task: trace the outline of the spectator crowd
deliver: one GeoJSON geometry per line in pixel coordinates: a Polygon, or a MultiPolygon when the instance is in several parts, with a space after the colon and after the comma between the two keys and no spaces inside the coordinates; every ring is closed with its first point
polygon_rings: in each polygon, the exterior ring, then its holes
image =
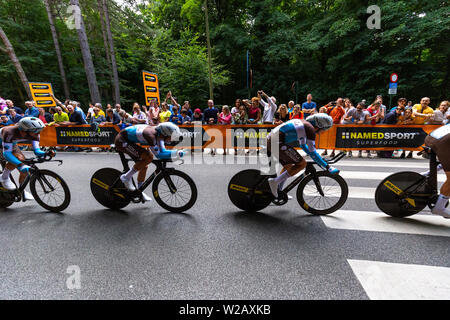
{"type": "MultiPolygon", "coordinates": [[[[450,108],[449,101],[442,101],[434,110],[431,106],[430,98],[425,97],[421,99],[420,103],[414,104],[405,98],[398,98],[396,106],[389,110],[383,103],[383,98],[380,94],[370,104],[363,100],[355,104],[348,98],[339,98],[320,107],[314,102],[311,94],[307,94],[306,101],[300,104],[290,101],[286,104],[282,103],[278,105],[275,96],[270,96],[261,90],[251,99],[236,99],[233,106],[223,105],[219,110],[215,105],[213,100],[207,100],[207,106],[202,110],[198,108],[192,109],[189,101],[184,101],[183,105],[179,104],[177,98],[169,91],[164,101],[159,104],[157,100],[152,100],[149,107],[135,103],[130,114],[118,103],[114,107],[108,103],[105,110],[100,103],[90,104],[86,114],[78,101],[67,100],[63,103],[53,96],[57,106],[48,108],[38,108],[34,101],[26,101],[23,108],[14,105],[13,101],[0,98],[0,127],[14,124],[24,117],[37,117],[49,126],[79,125],[90,124],[95,127],[107,124],[117,125],[122,129],[130,125],[143,124],[156,125],[163,122],[170,122],[180,125],[206,124],[211,125],[247,125],[270,124],[279,125],[292,119],[305,119],[310,115],[317,113],[326,113],[332,117],[334,124],[371,125],[385,124],[392,125],[424,125],[428,124],[441,125],[450,124],[450,108]]],[[[372,157],[370,151],[366,151],[368,157],[372,157]]],[[[352,152],[348,150],[348,156],[352,156],[352,152]]],[[[362,157],[362,149],[358,155],[362,157]]],[[[327,150],[322,154],[327,156],[327,150]]],[[[407,157],[412,157],[411,151],[407,157]]],[[[401,157],[405,157],[404,151],[401,157]]],[[[331,156],[335,155],[333,150],[331,156]]]]}

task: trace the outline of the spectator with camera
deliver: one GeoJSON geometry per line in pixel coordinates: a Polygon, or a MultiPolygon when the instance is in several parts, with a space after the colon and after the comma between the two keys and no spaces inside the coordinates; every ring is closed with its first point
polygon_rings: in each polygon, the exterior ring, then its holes
{"type": "Polygon", "coordinates": [[[181,125],[182,123],[182,117],[178,112],[178,106],[173,106],[172,111],[172,113],[170,117],[169,118],[169,122],[171,122],[177,125],[181,125]]]}
{"type": "Polygon", "coordinates": [[[273,124],[274,119],[274,115],[277,109],[276,100],[276,98],[272,96],[273,97],[268,97],[268,95],[261,90],[259,91],[258,92],[258,97],[260,105],[263,107],[262,123],[265,124],[273,124]],[[264,99],[268,101],[264,101],[264,100],[264,99]]]}
{"type": "Polygon", "coordinates": [[[182,108],[181,113],[181,122],[182,120],[181,124],[186,125],[190,125],[192,120],[192,118],[188,115],[188,111],[184,108],[182,108]]]}
{"type": "Polygon", "coordinates": [[[447,123],[446,112],[447,114],[448,106],[447,101],[442,101],[438,108],[435,110],[433,115],[429,120],[428,124],[439,125],[443,125],[447,123]]]}
{"type": "Polygon", "coordinates": [[[300,104],[299,106],[298,104],[294,106],[293,111],[293,112],[289,114],[290,120],[295,119],[304,119],[304,115],[301,109],[300,104]]]}

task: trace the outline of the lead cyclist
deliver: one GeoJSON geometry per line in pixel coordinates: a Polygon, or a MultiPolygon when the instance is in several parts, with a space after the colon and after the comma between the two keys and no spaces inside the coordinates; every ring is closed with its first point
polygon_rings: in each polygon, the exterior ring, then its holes
{"type": "MultiPolygon", "coordinates": [[[[138,172],[138,189],[144,183],[146,176],[148,166],[153,160],[154,156],[160,159],[178,159],[184,156],[184,150],[166,150],[165,144],[174,141],[179,141],[182,135],[178,126],[170,122],[167,122],[154,126],[143,124],[129,127],[121,131],[115,138],[115,147],[118,152],[127,154],[135,161],[135,165],[126,173],[121,175],[120,179],[128,190],[132,191],[136,190],[132,182],[133,176],[138,172]],[[139,145],[150,146],[150,151],[139,145]]],[[[142,192],[143,201],[151,201],[150,197],[142,192]]]]}
{"type": "MultiPolygon", "coordinates": [[[[7,162],[8,162],[4,169],[0,180],[3,187],[8,190],[16,190],[16,186],[10,178],[10,175],[13,170],[17,168],[20,172],[19,181],[20,185],[24,181],[30,169],[30,167],[24,164],[25,157],[16,143],[30,143],[31,141],[33,151],[37,157],[44,157],[48,154],[41,150],[39,145],[40,139],[40,132],[45,128],[45,124],[40,119],[33,117],[24,117],[16,125],[4,127],[0,129],[0,146],[3,150],[2,155],[7,162]]],[[[34,200],[33,196],[28,192],[24,190],[24,200],[34,200]]],[[[54,151],[50,152],[51,156],[54,156],[54,151]]]]}
{"type": "Polygon", "coordinates": [[[315,146],[315,139],[316,135],[331,128],[333,124],[333,119],[328,115],[323,113],[319,113],[307,117],[306,120],[294,119],[280,125],[271,131],[267,139],[267,146],[269,157],[272,153],[283,167],[281,173],[275,178],[268,179],[269,186],[274,197],[278,197],[278,190],[282,189],[285,182],[288,178],[294,176],[305,168],[307,164],[306,160],[295,150],[293,146],[299,145],[318,165],[332,174],[339,174],[339,170],[330,166],[317,152],[315,146]],[[271,152],[272,148],[277,148],[278,155],[271,152]]]}
{"type": "MultiPolygon", "coordinates": [[[[437,156],[441,163],[437,169],[440,170],[444,169],[447,178],[444,184],[442,185],[438,199],[431,213],[442,216],[447,219],[450,219],[450,210],[444,207],[449,202],[450,194],[450,125],[445,125],[433,131],[426,137],[425,141],[425,145],[431,148],[437,156]]],[[[429,175],[429,172],[424,172],[423,175],[429,175]]]]}

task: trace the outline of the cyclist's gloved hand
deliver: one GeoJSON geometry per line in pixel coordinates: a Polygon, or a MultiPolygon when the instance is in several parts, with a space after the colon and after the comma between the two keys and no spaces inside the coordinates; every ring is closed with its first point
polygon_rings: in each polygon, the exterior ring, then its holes
{"type": "Polygon", "coordinates": [[[38,157],[44,157],[48,154],[40,149],[35,149],[37,150],[34,150],[35,155],[38,157]]]}
{"type": "Polygon", "coordinates": [[[31,167],[23,164],[24,165],[19,166],[18,168],[21,173],[28,173],[30,171],[31,167]]]}
{"type": "Polygon", "coordinates": [[[53,150],[47,150],[49,151],[45,152],[45,155],[50,157],[51,158],[55,157],[56,156],[56,152],[53,150]]]}
{"type": "Polygon", "coordinates": [[[331,166],[328,166],[327,169],[328,172],[332,174],[336,175],[340,173],[340,170],[337,169],[331,166]]]}
{"type": "Polygon", "coordinates": [[[177,153],[177,157],[182,158],[183,158],[186,153],[185,150],[178,150],[177,153]]]}

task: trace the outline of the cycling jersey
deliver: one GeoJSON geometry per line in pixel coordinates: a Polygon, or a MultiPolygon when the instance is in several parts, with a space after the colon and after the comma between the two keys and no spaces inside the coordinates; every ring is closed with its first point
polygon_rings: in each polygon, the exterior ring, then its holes
{"type": "Polygon", "coordinates": [[[431,148],[437,156],[442,165],[445,172],[450,172],[450,126],[446,125],[439,128],[435,130],[428,135],[425,140],[425,145],[431,148]]]}
{"type": "Polygon", "coordinates": [[[123,130],[117,135],[115,144],[119,152],[124,152],[130,155],[134,161],[139,161],[140,157],[145,150],[145,149],[139,146],[137,144],[149,146],[153,154],[160,159],[170,159],[176,155],[177,151],[175,150],[170,151],[165,149],[164,139],[157,134],[156,127],[148,125],[134,125],[123,130]]]}
{"type": "Polygon", "coordinates": [[[36,156],[45,156],[45,152],[40,149],[39,144],[40,139],[40,135],[25,131],[21,131],[18,126],[8,126],[0,129],[0,145],[3,150],[3,155],[6,160],[11,163],[17,166],[22,165],[22,162],[18,159],[16,155],[21,155],[21,152],[17,145],[19,143],[29,143],[31,142],[33,150],[36,156]]]}
{"type": "MultiPolygon", "coordinates": [[[[269,139],[268,146],[270,141],[274,141],[271,139],[277,139],[280,146],[280,162],[284,165],[281,159],[288,157],[293,160],[292,156],[294,155],[292,146],[297,146],[298,144],[317,164],[323,168],[327,168],[328,165],[318,153],[315,147],[315,137],[316,135],[314,127],[306,120],[294,119],[280,125],[272,130],[268,137],[269,139]]],[[[294,162],[297,163],[303,159],[300,155],[300,157],[294,162]]]]}

